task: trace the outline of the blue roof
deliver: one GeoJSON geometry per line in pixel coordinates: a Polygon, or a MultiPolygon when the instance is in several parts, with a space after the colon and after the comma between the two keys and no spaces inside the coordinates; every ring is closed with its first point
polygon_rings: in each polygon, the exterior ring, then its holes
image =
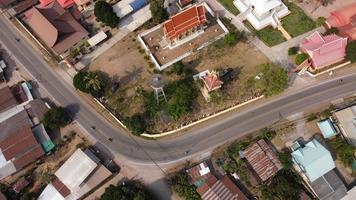
{"type": "Polygon", "coordinates": [[[330,119],[328,119],[321,121],[317,122],[317,124],[324,138],[329,138],[334,136],[338,134],[330,119]]]}
{"type": "Polygon", "coordinates": [[[331,155],[330,152],[315,139],[311,140],[313,141],[308,142],[305,146],[294,151],[292,153],[293,162],[297,164],[306,175],[309,179],[311,183],[328,172],[334,168],[335,168],[335,164],[331,155]]]}
{"type": "Polygon", "coordinates": [[[131,8],[132,6],[133,11],[136,11],[148,4],[147,0],[136,0],[131,3],[130,4],[131,8]]]}

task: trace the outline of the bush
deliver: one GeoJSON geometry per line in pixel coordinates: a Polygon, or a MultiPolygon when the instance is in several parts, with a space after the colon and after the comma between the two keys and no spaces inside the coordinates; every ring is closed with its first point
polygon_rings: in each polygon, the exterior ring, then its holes
{"type": "Polygon", "coordinates": [[[298,53],[299,49],[299,47],[292,47],[288,49],[288,55],[296,55],[298,53]]]}
{"type": "Polygon", "coordinates": [[[239,39],[239,34],[237,32],[233,31],[234,32],[229,32],[224,38],[224,42],[229,45],[232,46],[236,44],[239,41],[240,37],[239,39]]]}
{"type": "Polygon", "coordinates": [[[95,3],[94,11],[94,14],[98,20],[104,23],[104,24],[113,28],[117,27],[119,20],[119,19],[113,10],[111,5],[105,1],[101,0],[95,3]]]}
{"type": "Polygon", "coordinates": [[[291,158],[290,154],[288,153],[280,152],[276,155],[278,155],[278,158],[282,164],[285,170],[286,169],[291,169],[293,164],[291,158]]]}
{"type": "Polygon", "coordinates": [[[355,63],[356,61],[356,41],[351,41],[353,42],[348,43],[346,47],[346,55],[345,57],[353,63],[355,63]]]}
{"type": "Polygon", "coordinates": [[[338,34],[339,32],[340,31],[336,28],[334,27],[330,27],[332,28],[327,29],[325,33],[322,35],[326,36],[324,35],[338,34]]]}
{"type": "Polygon", "coordinates": [[[124,182],[126,183],[118,186],[110,185],[110,186],[106,188],[104,193],[100,198],[100,200],[148,200],[152,199],[151,195],[148,192],[140,183],[131,181],[129,182],[124,182]]]}
{"type": "Polygon", "coordinates": [[[108,86],[108,77],[103,73],[99,71],[94,71],[96,72],[80,72],[75,75],[73,79],[73,84],[75,88],[83,92],[88,93],[95,97],[101,96],[104,92],[104,91],[108,86]]]}
{"type": "Polygon", "coordinates": [[[182,75],[184,71],[184,66],[182,62],[181,61],[177,61],[179,62],[174,63],[172,67],[171,72],[178,75],[182,75]]]}
{"type": "Polygon", "coordinates": [[[190,185],[188,179],[188,174],[184,171],[182,171],[178,173],[169,180],[169,183],[172,189],[173,190],[181,197],[185,199],[194,200],[200,200],[201,198],[199,194],[197,193],[196,188],[194,185],[190,185]]]}
{"type": "Polygon", "coordinates": [[[57,130],[60,128],[65,126],[71,122],[71,119],[65,108],[61,107],[54,107],[45,113],[43,121],[42,121],[44,126],[47,128],[51,130],[57,130]]]}
{"type": "Polygon", "coordinates": [[[352,145],[348,143],[342,138],[339,135],[336,139],[331,142],[330,143],[331,147],[336,151],[337,159],[338,159],[347,167],[353,168],[352,167],[352,165],[355,159],[354,160],[354,156],[356,148],[352,145]]]}
{"type": "Polygon", "coordinates": [[[301,53],[303,54],[298,54],[295,59],[295,64],[298,65],[302,64],[305,60],[309,58],[309,55],[305,53],[301,53]]]}
{"type": "Polygon", "coordinates": [[[318,17],[318,19],[316,21],[316,25],[319,26],[323,26],[325,22],[326,18],[325,20],[325,17],[318,17]]]}
{"type": "Polygon", "coordinates": [[[142,134],[145,130],[146,126],[145,125],[145,121],[141,114],[135,114],[134,115],[127,119],[127,127],[131,130],[133,134],[138,135],[142,134]]]}
{"type": "Polygon", "coordinates": [[[278,67],[272,64],[264,64],[259,66],[258,67],[258,71],[257,75],[259,76],[259,79],[255,80],[255,84],[256,88],[260,90],[263,94],[267,96],[271,96],[279,93],[286,89],[288,85],[288,81],[289,79],[288,74],[286,70],[280,67],[278,67]]]}
{"type": "Polygon", "coordinates": [[[164,0],[150,0],[150,10],[152,15],[152,19],[154,23],[159,23],[165,20],[167,16],[166,12],[164,8],[164,0]]]}
{"type": "Polygon", "coordinates": [[[268,140],[269,141],[273,139],[276,134],[276,132],[272,130],[270,130],[266,128],[263,129],[259,132],[261,132],[261,136],[264,140],[268,140]]]}

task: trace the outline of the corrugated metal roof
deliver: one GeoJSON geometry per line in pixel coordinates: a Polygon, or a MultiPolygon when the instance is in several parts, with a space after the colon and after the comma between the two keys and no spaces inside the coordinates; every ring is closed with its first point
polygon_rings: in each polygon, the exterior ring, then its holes
{"type": "Polygon", "coordinates": [[[328,119],[318,122],[317,123],[318,126],[321,131],[322,134],[324,138],[329,138],[334,136],[337,135],[337,132],[330,119],[328,119]]]}
{"type": "Polygon", "coordinates": [[[354,106],[335,112],[336,119],[337,117],[338,124],[344,136],[355,146],[356,146],[356,106],[354,106]]]}
{"type": "Polygon", "coordinates": [[[107,36],[104,31],[101,31],[99,32],[95,35],[86,41],[90,44],[90,46],[94,47],[92,46],[94,46],[101,42],[107,38],[107,36]]]}

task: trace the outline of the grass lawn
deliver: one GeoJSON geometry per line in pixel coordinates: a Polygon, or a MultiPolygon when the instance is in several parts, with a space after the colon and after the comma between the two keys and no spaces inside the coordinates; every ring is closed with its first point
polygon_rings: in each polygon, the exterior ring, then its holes
{"type": "Polygon", "coordinates": [[[316,23],[310,18],[306,15],[302,9],[293,3],[285,2],[286,5],[289,9],[291,13],[287,16],[285,17],[281,20],[282,24],[282,25],[286,30],[292,37],[295,37],[302,34],[307,32],[310,31],[316,27],[316,23]]]}
{"type": "Polygon", "coordinates": [[[274,27],[269,26],[265,28],[258,31],[254,29],[252,25],[247,21],[244,21],[245,26],[251,31],[255,34],[256,34],[259,39],[261,40],[267,45],[271,47],[279,44],[287,40],[282,36],[282,33],[277,29],[272,28],[274,27]]]}
{"type": "Polygon", "coordinates": [[[234,6],[233,1],[234,0],[218,0],[224,7],[232,13],[232,14],[237,15],[240,13],[238,9],[234,6]]]}

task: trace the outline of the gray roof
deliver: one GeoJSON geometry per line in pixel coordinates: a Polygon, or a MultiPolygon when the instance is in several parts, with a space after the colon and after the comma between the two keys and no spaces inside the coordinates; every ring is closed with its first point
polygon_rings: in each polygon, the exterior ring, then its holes
{"type": "Polygon", "coordinates": [[[9,134],[16,131],[21,128],[25,126],[32,126],[32,123],[26,111],[27,110],[24,110],[6,120],[0,123],[0,131],[1,129],[0,139],[5,137],[9,134]]]}
{"type": "Polygon", "coordinates": [[[347,190],[341,179],[338,176],[334,170],[330,171],[314,181],[310,184],[320,200],[339,200],[347,194],[347,190]]]}

